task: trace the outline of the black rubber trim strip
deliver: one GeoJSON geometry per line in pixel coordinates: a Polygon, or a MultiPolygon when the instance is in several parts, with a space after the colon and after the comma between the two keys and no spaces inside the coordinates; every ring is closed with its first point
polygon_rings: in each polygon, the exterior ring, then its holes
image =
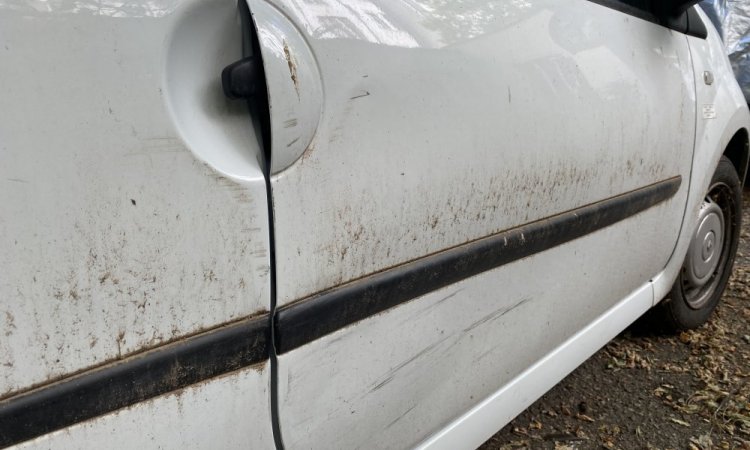
{"type": "Polygon", "coordinates": [[[279,309],[275,318],[275,345],[278,353],[283,354],[350,325],[430,292],[484,272],[535,254],[584,236],[630,217],[672,197],[681,186],[681,176],[672,178],[602,201],[458,246],[363,278],[315,295],[279,309]]]}
{"type": "Polygon", "coordinates": [[[694,7],[687,10],[687,18],[688,24],[686,34],[695,37],[702,39],[706,39],[708,36],[708,30],[705,24],[702,19],[698,13],[696,8],[694,7]]]}
{"type": "Polygon", "coordinates": [[[267,361],[269,351],[269,315],[265,314],[201,334],[136,355],[111,365],[104,366],[38,389],[0,401],[0,447],[12,445],[116,410],[238,369],[267,361]]]}
{"type": "Polygon", "coordinates": [[[655,14],[643,10],[627,4],[619,0],[587,0],[589,1],[611,9],[620,12],[654,23],[661,24],[655,14]]]}
{"type": "Polygon", "coordinates": [[[672,19],[662,19],[652,12],[646,11],[627,4],[619,0],[588,0],[588,1],[631,16],[677,31],[681,33],[703,39],[707,39],[707,29],[696,10],[697,6],[691,6],[687,11],[676,18],[672,19]]]}

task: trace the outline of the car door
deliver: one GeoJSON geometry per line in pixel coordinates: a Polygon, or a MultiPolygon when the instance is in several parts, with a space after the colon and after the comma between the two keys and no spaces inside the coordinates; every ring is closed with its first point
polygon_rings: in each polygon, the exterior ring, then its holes
{"type": "Polygon", "coordinates": [[[685,36],[649,21],[647,14],[619,3],[576,0],[531,2],[408,0],[390,2],[327,0],[248,0],[259,38],[270,103],[270,157],[276,279],[275,333],[277,398],[280,435],[287,448],[394,448],[417,444],[507,384],[570,337],[635,292],[647,306],[653,301],[647,281],[664,267],[675,244],[687,192],[695,116],[693,72],[685,36]]]}
{"type": "Polygon", "coordinates": [[[269,229],[266,185],[246,110],[225,100],[217,72],[242,54],[235,2],[212,1],[50,2],[0,1],[0,110],[0,414],[0,447],[18,444],[18,448],[273,448],[268,333],[271,290],[269,229]]]}

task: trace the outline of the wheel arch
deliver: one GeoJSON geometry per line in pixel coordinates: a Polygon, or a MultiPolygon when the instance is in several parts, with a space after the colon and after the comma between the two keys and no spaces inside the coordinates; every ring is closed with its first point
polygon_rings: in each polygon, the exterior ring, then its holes
{"type": "Polygon", "coordinates": [[[748,132],[746,128],[741,128],[737,130],[729,141],[724,150],[723,154],[731,161],[737,172],[742,186],[744,186],[746,179],[748,165],[748,161],[750,157],[750,141],[748,137],[748,132]]]}

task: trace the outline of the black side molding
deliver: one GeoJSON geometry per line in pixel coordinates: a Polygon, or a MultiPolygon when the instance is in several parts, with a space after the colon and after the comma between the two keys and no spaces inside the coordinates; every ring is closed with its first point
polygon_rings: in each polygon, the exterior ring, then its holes
{"type": "Polygon", "coordinates": [[[231,371],[263,362],[268,359],[269,345],[269,315],[260,316],[204,333],[136,355],[126,359],[5,400],[0,402],[0,447],[12,445],[87,420],[231,371]]]}
{"type": "Polygon", "coordinates": [[[275,341],[277,353],[283,354],[338,330],[420,296],[470,277],[535,254],[584,236],[630,217],[672,197],[681,186],[681,176],[672,178],[608,199],[458,246],[363,278],[312,296],[280,309],[275,318],[275,341]]]}

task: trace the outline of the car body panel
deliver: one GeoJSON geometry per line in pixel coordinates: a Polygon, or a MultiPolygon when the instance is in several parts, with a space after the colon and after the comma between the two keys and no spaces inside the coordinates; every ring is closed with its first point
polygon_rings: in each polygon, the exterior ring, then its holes
{"type": "MultiPolygon", "coordinates": [[[[690,57],[684,35],[588,1],[542,2],[534,5],[476,1],[430,10],[429,4],[411,0],[380,5],[369,1],[348,2],[250,1],[267,69],[278,75],[267,82],[285,84],[287,95],[297,99],[287,61],[275,56],[279,42],[294,42],[290,36],[301,32],[317,63],[325,96],[317,131],[303,157],[271,179],[277,239],[276,263],[279,276],[276,301],[280,307],[342,283],[460,244],[635,189],[677,175],[688,175],[694,118],[694,98],[690,57]],[[280,27],[275,16],[284,16],[296,26],[280,27]],[[449,19],[462,10],[470,11],[454,22],[449,19]],[[613,31],[628,38],[611,40],[613,31]],[[662,48],[649,47],[656,39],[662,48]]],[[[313,118],[283,117],[285,123],[309,123],[313,118]]],[[[284,143],[274,142],[271,155],[286,152],[284,143]]],[[[279,97],[270,96],[271,111],[279,97]]],[[[297,52],[288,46],[292,60],[297,52]]]]}
{"type": "MultiPolygon", "coordinates": [[[[272,448],[283,441],[287,448],[470,448],[479,444],[666,294],[684,257],[702,196],[724,148],[737,131],[750,126],[750,116],[713,29],[704,41],[607,7],[617,2],[576,0],[521,2],[495,1],[247,0],[261,50],[270,106],[270,148],[263,148],[263,125],[254,108],[224,99],[218,73],[242,55],[241,17],[233,0],[164,0],[132,3],[10,0],[0,3],[0,95],[11,112],[0,124],[0,419],[17,405],[39,407],[36,418],[61,417],[45,396],[73,399],[92,381],[101,384],[137,366],[138,383],[162,373],[164,387],[56,427],[31,430],[17,448],[146,448],[272,448]],[[489,238],[544,223],[666,181],[680,187],[658,202],[584,235],[536,250],[315,337],[292,349],[273,348],[284,311],[319,300],[319,296],[489,238]],[[263,360],[234,361],[251,343],[256,338],[263,360]],[[203,371],[216,357],[225,369],[203,371]],[[714,74],[712,86],[701,81],[706,69],[714,74]],[[244,348],[228,355],[224,341],[244,348]],[[204,365],[181,365],[204,357],[204,365]]],[[[116,387],[138,391],[136,382],[116,387]]]]}
{"type": "Polygon", "coordinates": [[[155,448],[180,450],[187,449],[273,448],[272,431],[267,409],[257,407],[259,394],[267,395],[269,367],[265,366],[235,372],[164,395],[26,442],[15,447],[19,449],[49,449],[116,448],[126,450],[138,450],[155,448]]]}
{"type": "MultiPolygon", "coordinates": [[[[267,198],[258,145],[245,108],[226,101],[217,74],[222,66],[241,56],[240,27],[234,2],[206,0],[115,3],[76,1],[33,2],[9,0],[0,3],[0,39],[2,55],[0,96],[4,110],[0,128],[0,350],[0,409],[34,386],[57,386],[50,383],[115,362],[148,349],[270,310],[270,245],[267,198]],[[189,29],[197,33],[202,46],[187,38],[189,29]]],[[[238,383],[219,383],[209,392],[223,395],[210,402],[220,420],[235,407],[270,431],[269,369],[238,383]]],[[[127,424],[150,422],[156,413],[186,425],[196,415],[182,410],[180,402],[168,401],[155,406],[139,405],[117,420],[96,421],[100,433],[112,425],[127,435],[127,424]]],[[[173,444],[170,435],[154,425],[148,435],[159,445],[173,444]]],[[[93,434],[66,431],[70,447],[83,446],[93,434]]],[[[270,432],[258,434],[257,446],[273,446],[270,432]]],[[[204,401],[191,399],[196,408],[204,401]]]]}
{"type": "MultiPolygon", "coordinates": [[[[619,249],[617,242],[624,238],[623,230],[611,227],[575,241],[431,293],[279,356],[278,391],[281,435],[287,448],[409,448],[426,439],[493,394],[631,293],[617,279],[642,279],[650,276],[644,268],[620,265],[641,260],[648,252],[647,247],[628,252],[616,260],[606,257],[619,249]],[[585,286],[571,280],[563,281],[554,274],[568,273],[567,267],[575,267],[583,273],[600,273],[605,276],[588,278],[585,286]]],[[[650,218],[662,216],[669,208],[664,204],[641,214],[650,218]]],[[[587,347],[568,356],[579,364],[589,356],[587,347]]],[[[553,385],[542,382],[527,394],[542,392],[553,385]]],[[[647,233],[643,239],[652,243],[659,238],[659,233],[647,233]]],[[[650,286],[640,304],[651,303],[650,286]]],[[[508,418],[521,412],[508,404],[508,418]]],[[[461,448],[470,448],[476,437],[472,435],[461,448]]],[[[607,341],[600,335],[590,339],[602,345],[607,341]]],[[[551,372],[549,380],[562,377],[565,373],[551,372]]],[[[498,420],[493,423],[498,430],[503,424],[498,420]]],[[[525,389],[512,395],[526,396],[525,389]]]]}
{"type": "MultiPolygon", "coordinates": [[[[521,3],[472,1],[433,8],[426,2],[412,0],[393,3],[284,0],[249,1],[268,74],[271,112],[281,91],[295,99],[295,78],[277,43],[286,43],[284,55],[307,66],[316,64],[324,94],[320,117],[282,117],[283,122],[316,123],[316,134],[302,156],[272,177],[278,308],[319,301],[331,287],[369,283],[367,276],[482,238],[638,189],[677,175],[689,179],[692,158],[695,99],[692,64],[686,36],[652,23],[594,3],[577,1],[521,3]],[[304,36],[303,56],[295,60],[297,33],[304,36]]],[[[640,289],[652,296],[643,284],[662,271],[674,249],[689,186],[687,182],[665,203],[595,233],[427,294],[278,355],[278,403],[281,438],[288,447],[343,448],[413,446],[445,427],[640,289]]],[[[272,139],[271,155],[292,160],[285,147],[272,139]]],[[[580,364],[590,353],[586,346],[576,355],[580,364]]],[[[580,342],[605,342],[600,335],[580,342]]]]}
{"type": "Polygon", "coordinates": [[[497,391],[447,426],[417,446],[421,450],[472,448],[478,447],[495,432],[512,420],[515,416],[534,402],[548,390],[576,368],[581,362],[592,355],[650,308],[653,295],[652,283],[647,283],[591,323],[497,391]]]}

